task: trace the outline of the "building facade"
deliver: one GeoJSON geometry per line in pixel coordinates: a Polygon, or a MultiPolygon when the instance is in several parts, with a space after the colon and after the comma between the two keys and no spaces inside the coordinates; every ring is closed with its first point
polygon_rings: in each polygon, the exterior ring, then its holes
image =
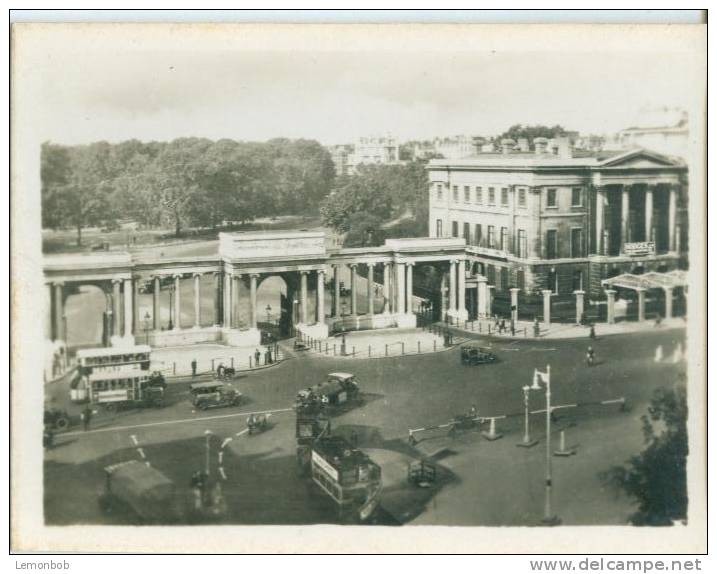
{"type": "Polygon", "coordinates": [[[517,151],[513,140],[501,141],[502,154],[482,154],[466,160],[432,160],[428,166],[430,181],[430,233],[432,237],[463,237],[468,244],[474,272],[486,277],[498,296],[509,297],[510,288],[517,289],[527,298],[541,299],[547,289],[553,297],[571,298],[574,292],[584,291],[589,299],[604,298],[601,280],[624,273],[643,273],[649,271],[668,271],[686,266],[686,210],[687,168],[683,162],[643,149],[597,153],[575,152],[565,145],[549,149],[546,138],[536,138],[534,152],[517,151]]]}

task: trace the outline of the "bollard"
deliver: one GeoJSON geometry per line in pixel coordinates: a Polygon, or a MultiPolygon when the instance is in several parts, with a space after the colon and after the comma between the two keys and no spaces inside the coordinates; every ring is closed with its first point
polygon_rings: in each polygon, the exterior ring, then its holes
{"type": "Polygon", "coordinates": [[[253,359],[251,355],[249,357],[249,369],[252,369],[253,367],[253,362],[252,364],[253,359]]]}
{"type": "Polygon", "coordinates": [[[386,344],[385,347],[385,356],[388,357],[388,344],[386,344]]]}
{"type": "Polygon", "coordinates": [[[559,456],[566,457],[575,454],[573,450],[566,448],[565,437],[565,431],[561,429],[560,434],[560,445],[558,450],[554,451],[554,456],[559,456]]]}
{"type": "Polygon", "coordinates": [[[231,367],[234,368],[234,357],[231,357],[231,367]]]}
{"type": "Polygon", "coordinates": [[[173,362],[173,375],[176,375],[176,362],[173,362]]]}
{"type": "Polygon", "coordinates": [[[326,342],[325,349],[325,354],[328,355],[329,353],[329,347],[328,342],[326,342]]]}
{"type": "Polygon", "coordinates": [[[433,350],[435,353],[436,349],[436,341],[434,338],[433,345],[433,350]]]}
{"type": "Polygon", "coordinates": [[[333,347],[333,356],[336,356],[336,344],[334,344],[333,347]]]}
{"type": "Polygon", "coordinates": [[[419,355],[421,352],[421,343],[419,340],[417,343],[417,351],[419,355]]]}
{"type": "Polygon", "coordinates": [[[405,353],[405,345],[403,341],[401,344],[402,350],[401,354],[404,355],[405,353]]]}
{"type": "Polygon", "coordinates": [[[215,369],[215,359],[211,359],[211,370],[214,371],[215,369]]]}
{"type": "Polygon", "coordinates": [[[490,427],[489,432],[483,431],[482,436],[488,440],[493,441],[502,438],[502,434],[496,432],[495,418],[490,418],[490,427]]]}
{"type": "Polygon", "coordinates": [[[491,332],[491,327],[489,323],[488,325],[488,333],[490,336],[491,332]]]}
{"type": "Polygon", "coordinates": [[[527,327],[524,327],[524,337],[527,338],[527,327]]]}
{"type": "Polygon", "coordinates": [[[654,362],[661,362],[663,359],[663,350],[662,345],[658,345],[655,350],[654,362]]]}
{"type": "Polygon", "coordinates": [[[368,357],[371,358],[371,347],[369,344],[368,349],[368,357]]]}
{"type": "Polygon", "coordinates": [[[471,324],[471,331],[475,332],[475,321],[472,321],[471,324]]]}
{"type": "Polygon", "coordinates": [[[352,357],[355,357],[355,346],[352,346],[352,357]]]}
{"type": "Polygon", "coordinates": [[[479,333],[483,332],[482,331],[482,324],[480,321],[478,325],[479,329],[479,333]]]}

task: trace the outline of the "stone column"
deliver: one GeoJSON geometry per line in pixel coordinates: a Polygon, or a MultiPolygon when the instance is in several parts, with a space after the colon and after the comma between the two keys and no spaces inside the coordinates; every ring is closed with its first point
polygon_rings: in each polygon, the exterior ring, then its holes
{"type": "Polygon", "coordinates": [[[153,281],[153,328],[155,331],[159,331],[161,326],[160,323],[160,307],[161,285],[161,281],[159,276],[154,276],[153,281]]]}
{"type": "Polygon", "coordinates": [[[258,274],[250,274],[250,294],[249,317],[249,325],[250,329],[257,329],[257,284],[258,274]]]}
{"type": "Polygon", "coordinates": [[[487,301],[488,297],[487,288],[487,279],[484,277],[478,277],[477,280],[476,297],[477,295],[477,312],[479,317],[483,317],[487,316],[487,301]]]}
{"type": "Polygon", "coordinates": [[[132,324],[133,328],[131,334],[139,334],[140,330],[140,318],[139,314],[140,312],[139,285],[139,279],[137,278],[132,281],[133,288],[132,299],[133,303],[132,318],[133,316],[132,324]]]}
{"type": "Polygon", "coordinates": [[[213,272],[214,280],[214,316],[213,323],[216,328],[221,324],[222,319],[221,316],[221,276],[219,272],[213,272]]]}
{"type": "Polygon", "coordinates": [[[405,291],[405,263],[396,263],[396,286],[397,298],[396,296],[397,303],[396,307],[399,314],[405,314],[406,310],[405,291]]]}
{"type": "Polygon", "coordinates": [[[356,281],[356,264],[350,264],[350,312],[351,316],[356,316],[358,313],[357,304],[356,281]]]}
{"type": "Polygon", "coordinates": [[[663,287],[665,299],[665,319],[671,319],[673,311],[672,309],[673,305],[673,287],[663,287]]]}
{"type": "Polygon", "coordinates": [[[643,288],[637,288],[638,302],[638,322],[645,322],[645,296],[646,290],[643,288]]]}
{"type": "Polygon", "coordinates": [[[622,189],[621,221],[621,232],[620,253],[624,251],[623,245],[629,241],[629,216],[630,194],[630,186],[626,185],[622,189]]]}
{"type": "Polygon", "coordinates": [[[573,292],[576,298],[576,323],[579,324],[581,323],[584,313],[584,299],[585,291],[581,290],[577,290],[573,292]]]}
{"type": "Polygon", "coordinates": [[[334,290],[332,302],[333,304],[333,316],[336,318],[340,317],[341,312],[340,303],[340,267],[338,264],[333,267],[334,273],[334,290]]]}
{"type": "Polygon", "coordinates": [[[596,187],[596,209],[595,218],[596,240],[596,254],[601,255],[605,255],[604,234],[604,211],[605,195],[604,188],[600,187],[596,187]]]}
{"type": "Polygon", "coordinates": [[[134,315],[133,306],[133,292],[134,294],[133,279],[124,279],[124,291],[123,295],[124,299],[124,337],[131,337],[134,329],[133,324],[134,315]]]}
{"type": "Polygon", "coordinates": [[[367,314],[371,317],[374,313],[374,298],[373,294],[374,284],[374,266],[373,262],[368,264],[367,283],[367,291],[368,309],[367,314]]]}
{"type": "Polygon", "coordinates": [[[515,324],[518,320],[518,297],[520,289],[518,288],[510,288],[511,298],[511,321],[515,324]]]}
{"type": "Polygon", "coordinates": [[[178,275],[174,275],[175,285],[175,302],[174,311],[175,315],[174,322],[174,329],[178,331],[181,327],[181,293],[180,289],[181,285],[181,275],[177,274],[178,275]]]}
{"type": "Polygon", "coordinates": [[[318,324],[324,324],[324,279],[325,274],[324,270],[317,270],[317,291],[316,314],[317,315],[316,320],[318,324]]]}
{"type": "Polygon", "coordinates": [[[459,260],[457,267],[458,304],[458,312],[461,319],[465,320],[467,313],[465,302],[465,260],[459,260]]]}
{"type": "Polygon", "coordinates": [[[383,272],[384,278],[384,284],[383,288],[385,305],[384,306],[384,313],[392,313],[391,286],[391,270],[392,268],[390,263],[385,263],[383,272]]]}
{"type": "Polygon", "coordinates": [[[645,195],[645,241],[653,241],[653,225],[652,221],[653,217],[653,187],[648,185],[645,195]]]}
{"type": "Polygon", "coordinates": [[[54,319],[53,340],[57,341],[64,340],[64,308],[63,287],[63,283],[59,282],[57,283],[53,283],[52,287],[54,292],[54,319]]]}
{"type": "Polygon", "coordinates": [[[615,324],[615,297],[616,291],[612,289],[604,289],[607,297],[607,324],[615,324]]]}
{"type": "Polygon", "coordinates": [[[299,322],[302,324],[306,324],[307,320],[307,279],[308,271],[300,271],[301,276],[300,285],[301,283],[300,293],[300,315],[299,322]]]}
{"type": "Polygon", "coordinates": [[[199,329],[201,320],[200,301],[200,284],[201,274],[197,273],[193,274],[194,280],[194,327],[199,329]]]}
{"type": "Polygon", "coordinates": [[[543,300],[543,321],[546,326],[549,326],[551,322],[551,302],[552,290],[542,290],[543,300]]]}
{"type": "Polygon", "coordinates": [[[449,313],[454,314],[456,310],[456,281],[457,263],[454,259],[450,262],[449,281],[449,313]]]}
{"type": "Polygon", "coordinates": [[[113,316],[112,335],[115,336],[120,336],[121,312],[120,302],[121,292],[121,280],[112,280],[113,288],[113,307],[112,312],[113,316]]]}
{"type": "Polygon", "coordinates": [[[676,212],[677,190],[675,186],[670,186],[669,196],[668,219],[668,232],[669,240],[668,251],[676,251],[675,233],[676,229],[676,212]]]}
{"type": "Polygon", "coordinates": [[[486,290],[486,314],[488,317],[492,316],[492,306],[494,295],[495,285],[487,285],[486,290]]]}
{"type": "Polygon", "coordinates": [[[411,262],[406,264],[406,314],[413,314],[413,271],[414,263],[411,262]]]}
{"type": "Polygon", "coordinates": [[[241,275],[237,274],[233,276],[231,295],[231,327],[238,329],[239,327],[239,304],[240,282],[241,275]]]}
{"type": "Polygon", "coordinates": [[[231,288],[232,282],[231,277],[231,273],[224,271],[223,278],[223,315],[222,322],[224,328],[231,328],[231,288]]]}

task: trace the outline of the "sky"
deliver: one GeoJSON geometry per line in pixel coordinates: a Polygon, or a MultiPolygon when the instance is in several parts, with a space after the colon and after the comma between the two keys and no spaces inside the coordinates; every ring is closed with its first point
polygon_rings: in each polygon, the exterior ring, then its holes
{"type": "Polygon", "coordinates": [[[356,43],[335,41],[329,46],[304,44],[286,48],[264,33],[264,41],[249,43],[227,39],[198,45],[196,36],[183,43],[181,34],[146,42],[116,34],[83,34],[78,32],[71,35],[45,35],[49,40],[27,53],[32,75],[32,94],[38,98],[35,113],[40,140],[68,144],[132,139],[167,140],[187,136],[259,141],[279,137],[315,139],[325,144],[349,143],[360,136],[390,133],[402,140],[461,134],[495,136],[515,123],[558,125],[585,133],[607,133],[645,122],[646,115],[661,107],[690,109],[696,62],[691,52],[672,48],[670,42],[654,42],[649,49],[634,50],[629,37],[607,51],[588,41],[559,49],[550,48],[550,33],[537,37],[544,41],[476,41],[469,35],[459,41],[436,43],[433,37],[409,48],[383,41],[357,48],[356,43]]]}

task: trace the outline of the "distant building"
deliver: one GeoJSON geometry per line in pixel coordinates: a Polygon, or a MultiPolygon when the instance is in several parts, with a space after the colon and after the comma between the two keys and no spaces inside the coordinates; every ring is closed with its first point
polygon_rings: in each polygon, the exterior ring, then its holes
{"type": "Polygon", "coordinates": [[[460,159],[476,155],[477,151],[477,144],[480,139],[472,136],[462,135],[440,138],[435,138],[433,142],[433,151],[447,159],[460,159]]]}
{"type": "Polygon", "coordinates": [[[354,143],[354,151],[349,157],[347,164],[347,173],[352,174],[359,165],[394,164],[399,164],[399,147],[396,138],[390,135],[384,136],[361,137],[354,143]]]}
{"type": "Polygon", "coordinates": [[[349,144],[342,144],[340,145],[329,146],[328,149],[335,167],[335,172],[337,176],[347,175],[349,170],[349,165],[351,157],[354,151],[354,146],[349,144]]]}
{"type": "Polygon", "coordinates": [[[550,150],[547,138],[535,138],[533,152],[517,151],[514,140],[501,140],[502,153],[485,153],[463,160],[433,160],[427,165],[430,181],[430,236],[435,237],[463,237],[473,249],[478,272],[495,288],[496,300],[509,298],[511,288],[518,288],[525,296],[541,298],[541,290],[550,290],[553,297],[570,299],[575,291],[585,291],[589,299],[605,297],[600,281],[618,274],[673,270],[686,264],[686,165],[678,159],[642,149],[607,152],[583,152],[572,149],[569,138],[557,138],[550,150]]]}
{"type": "Polygon", "coordinates": [[[624,150],[640,147],[650,149],[663,154],[685,158],[688,154],[689,130],[687,113],[681,110],[665,108],[644,113],[637,125],[622,130],[606,139],[603,149],[608,150],[624,150]]]}

